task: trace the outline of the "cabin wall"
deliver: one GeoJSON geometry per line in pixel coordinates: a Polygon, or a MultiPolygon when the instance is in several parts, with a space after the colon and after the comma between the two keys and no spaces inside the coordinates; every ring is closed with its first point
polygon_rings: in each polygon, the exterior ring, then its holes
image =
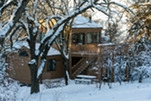
{"type": "Polygon", "coordinates": [[[50,56],[46,58],[49,59],[56,59],[56,70],[54,71],[47,71],[47,62],[46,62],[44,71],[42,77],[42,79],[51,79],[60,78],[64,77],[64,68],[62,56],[50,56]]]}
{"type": "MultiPolygon", "coordinates": [[[[19,56],[19,53],[11,53],[7,55],[7,64],[8,62],[7,70],[6,70],[10,77],[22,83],[26,83],[29,84],[31,83],[30,70],[28,66],[28,64],[30,60],[30,56],[28,57],[19,56]]],[[[51,79],[60,78],[64,77],[64,69],[62,57],[63,56],[59,55],[57,56],[48,56],[47,59],[56,59],[56,69],[55,71],[51,71],[47,72],[47,62],[46,62],[44,70],[42,75],[42,79],[51,79]]]]}
{"type": "Polygon", "coordinates": [[[8,64],[7,71],[10,77],[14,79],[20,81],[18,82],[26,83],[30,83],[31,79],[30,81],[30,70],[28,66],[28,62],[31,60],[27,57],[22,57],[18,55],[20,54],[10,54],[8,55],[7,56],[7,62],[8,64]]]}

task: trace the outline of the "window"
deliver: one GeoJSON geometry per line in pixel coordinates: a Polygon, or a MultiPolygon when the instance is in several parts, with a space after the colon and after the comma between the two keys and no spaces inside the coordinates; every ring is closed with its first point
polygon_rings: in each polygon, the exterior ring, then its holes
{"type": "Polygon", "coordinates": [[[99,41],[100,37],[99,32],[95,32],[94,34],[93,32],[93,42],[96,43],[101,42],[99,41]]]}
{"type": "Polygon", "coordinates": [[[24,50],[23,50],[19,53],[19,57],[20,56],[28,57],[28,53],[24,50]]]}
{"type": "Polygon", "coordinates": [[[51,59],[47,60],[47,71],[55,71],[56,69],[56,59],[51,59]]]}
{"type": "Polygon", "coordinates": [[[79,44],[80,45],[85,44],[85,34],[83,33],[73,33],[72,36],[72,44],[79,44]]]}
{"type": "Polygon", "coordinates": [[[88,32],[87,35],[87,43],[96,43],[100,42],[99,39],[100,41],[100,37],[99,32],[88,32]]]}
{"type": "Polygon", "coordinates": [[[87,43],[92,43],[92,33],[87,33],[87,43]]]}

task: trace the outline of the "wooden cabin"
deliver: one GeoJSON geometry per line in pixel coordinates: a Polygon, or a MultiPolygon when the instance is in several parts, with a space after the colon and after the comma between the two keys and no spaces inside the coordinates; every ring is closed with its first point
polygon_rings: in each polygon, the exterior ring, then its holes
{"type": "MultiPolygon", "coordinates": [[[[11,78],[15,79],[16,80],[17,80],[22,83],[26,83],[30,84],[31,81],[30,76],[30,71],[28,65],[29,60],[30,62],[30,56],[28,46],[26,42],[19,42],[21,43],[17,43],[17,45],[14,45],[15,47],[18,51],[9,53],[7,56],[7,61],[8,65],[7,67],[7,71],[11,78]]],[[[44,71],[42,76],[42,80],[47,79],[63,78],[64,76],[64,68],[63,63],[62,56],[61,56],[59,51],[51,47],[49,51],[48,52],[46,60],[47,60],[45,66],[44,71]]],[[[40,47],[39,46],[38,42],[36,45],[36,48],[40,47]]]]}
{"type": "MultiPolygon", "coordinates": [[[[95,76],[98,78],[96,79],[101,79],[102,75],[108,76],[107,75],[108,70],[107,68],[109,67],[104,66],[102,63],[108,62],[108,59],[110,59],[114,65],[115,60],[114,57],[117,56],[124,55],[127,51],[128,45],[109,43],[102,43],[102,34],[101,36],[102,27],[89,19],[85,18],[81,16],[77,16],[74,21],[72,27],[72,32],[70,38],[70,66],[69,70],[70,76],[71,79],[75,79],[77,76],[78,75],[90,75],[95,76]],[[102,70],[99,70],[100,69],[102,70]]],[[[111,72],[113,73],[109,75],[112,75],[112,81],[114,81],[114,68],[113,66],[111,72]]]]}
{"type": "Polygon", "coordinates": [[[93,62],[95,61],[98,54],[98,44],[101,44],[101,33],[102,27],[89,19],[86,18],[81,16],[77,16],[74,20],[72,27],[72,32],[70,38],[70,71],[70,76],[73,80],[78,74],[81,74],[82,72],[86,75],[90,75],[91,73],[86,70],[92,63],[93,62]]]}
{"type": "MultiPolygon", "coordinates": [[[[70,41],[69,45],[70,51],[69,57],[70,55],[69,62],[69,75],[71,79],[75,79],[79,74],[90,75],[96,76],[100,76],[98,72],[98,66],[100,62],[100,56],[103,60],[103,56],[108,56],[112,53],[113,56],[119,53],[113,53],[113,51],[116,47],[118,45],[112,44],[102,44],[102,40],[101,33],[102,27],[89,19],[86,18],[81,16],[77,16],[74,20],[73,24],[72,25],[72,31],[70,34],[70,41]]],[[[29,69],[28,64],[30,57],[28,46],[25,44],[21,43],[22,45],[21,47],[19,44],[19,49],[20,51],[16,53],[10,53],[7,57],[8,66],[7,71],[13,79],[17,80],[23,83],[30,83],[30,73],[29,69]]],[[[62,56],[56,48],[51,48],[48,53],[47,60],[44,72],[42,76],[42,79],[51,79],[64,77],[64,69],[62,56]]],[[[112,81],[114,81],[114,78],[112,78],[112,81]]],[[[38,47],[38,44],[35,46],[38,47]]],[[[106,74],[105,71],[104,74],[106,74]]],[[[18,46],[18,45],[14,45],[17,46],[18,46]]]]}

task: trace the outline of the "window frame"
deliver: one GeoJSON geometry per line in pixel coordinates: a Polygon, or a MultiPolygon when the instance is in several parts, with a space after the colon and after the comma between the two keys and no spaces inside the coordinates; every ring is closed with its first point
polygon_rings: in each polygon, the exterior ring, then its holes
{"type": "Polygon", "coordinates": [[[27,51],[26,50],[22,50],[19,52],[19,56],[22,57],[29,57],[29,55],[27,51]]]}
{"type": "Polygon", "coordinates": [[[57,60],[56,59],[47,59],[47,72],[56,71],[57,68],[57,60]],[[55,63],[54,62],[52,62],[54,60],[55,61],[55,63]],[[53,67],[54,65],[55,67],[53,67]],[[50,61],[52,61],[50,62],[50,61]]]}
{"type": "Polygon", "coordinates": [[[86,43],[89,44],[93,44],[101,42],[100,41],[100,32],[87,32],[86,37],[86,43]],[[92,39],[91,43],[88,43],[88,34],[92,35],[91,36],[91,41],[92,39]],[[95,34],[99,36],[97,37],[96,38],[98,38],[98,42],[95,42],[95,38],[95,34]]]}
{"type": "Polygon", "coordinates": [[[72,45],[84,45],[85,43],[85,33],[84,32],[80,32],[78,33],[72,33],[72,45]],[[79,41],[77,42],[73,42],[74,38],[73,40],[73,36],[74,34],[79,36],[75,39],[79,41]]]}

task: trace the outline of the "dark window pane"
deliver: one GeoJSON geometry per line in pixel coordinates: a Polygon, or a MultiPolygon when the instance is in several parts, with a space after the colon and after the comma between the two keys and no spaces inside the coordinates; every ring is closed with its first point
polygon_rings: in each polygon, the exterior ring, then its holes
{"type": "Polygon", "coordinates": [[[56,60],[54,59],[50,59],[48,60],[47,61],[47,71],[55,71],[56,69],[56,60]]]}
{"type": "Polygon", "coordinates": [[[79,34],[75,33],[73,34],[72,35],[72,43],[74,44],[78,44],[79,40],[79,34]]]}
{"type": "Polygon", "coordinates": [[[20,56],[28,57],[28,53],[27,52],[23,50],[23,51],[20,52],[19,55],[20,56]]]}
{"type": "Polygon", "coordinates": [[[98,43],[100,38],[99,36],[99,32],[97,32],[93,34],[93,41],[94,43],[98,43]]]}
{"type": "Polygon", "coordinates": [[[92,34],[94,34],[90,32],[88,33],[87,34],[87,43],[92,43],[93,38],[92,40],[92,34]]]}
{"type": "Polygon", "coordinates": [[[73,33],[72,36],[72,44],[79,44],[80,45],[85,44],[85,34],[83,33],[73,33]]]}
{"type": "Polygon", "coordinates": [[[100,37],[99,32],[88,32],[87,35],[87,43],[96,43],[100,42],[99,39],[100,41],[100,37]]]}
{"type": "Polygon", "coordinates": [[[85,44],[85,34],[81,33],[80,36],[80,40],[79,44],[85,44]]]}

